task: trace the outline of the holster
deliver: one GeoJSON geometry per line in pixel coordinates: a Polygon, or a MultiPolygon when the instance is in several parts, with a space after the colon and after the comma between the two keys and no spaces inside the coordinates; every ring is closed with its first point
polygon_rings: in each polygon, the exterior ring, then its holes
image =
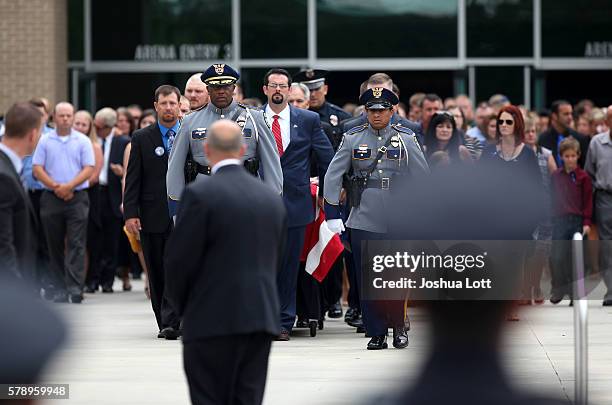
{"type": "Polygon", "coordinates": [[[249,158],[251,159],[246,159],[244,162],[244,166],[246,170],[250,173],[255,176],[258,176],[259,164],[259,159],[255,158],[249,158]]]}

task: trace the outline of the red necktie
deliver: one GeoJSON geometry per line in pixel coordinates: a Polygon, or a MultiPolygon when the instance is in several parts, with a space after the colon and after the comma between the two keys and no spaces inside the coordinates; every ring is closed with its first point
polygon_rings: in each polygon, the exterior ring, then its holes
{"type": "Polygon", "coordinates": [[[284,152],[283,147],[281,132],[279,121],[278,122],[279,116],[274,114],[273,119],[272,130],[276,143],[279,155],[279,157],[283,155],[284,152]]]}

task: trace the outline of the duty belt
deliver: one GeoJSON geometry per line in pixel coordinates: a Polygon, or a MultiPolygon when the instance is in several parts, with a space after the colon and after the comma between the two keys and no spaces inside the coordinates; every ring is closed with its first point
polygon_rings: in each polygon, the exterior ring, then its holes
{"type": "Polygon", "coordinates": [[[199,173],[206,175],[210,175],[211,173],[211,168],[208,166],[202,165],[196,162],[198,174],[199,173]]]}
{"type": "Polygon", "coordinates": [[[368,178],[366,188],[373,188],[386,190],[390,189],[391,178],[387,177],[384,177],[379,179],[368,178]]]}

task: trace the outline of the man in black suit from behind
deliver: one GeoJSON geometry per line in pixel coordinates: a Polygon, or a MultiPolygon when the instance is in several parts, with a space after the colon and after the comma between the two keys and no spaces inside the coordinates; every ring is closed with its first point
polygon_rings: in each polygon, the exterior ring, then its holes
{"type": "Polygon", "coordinates": [[[178,119],[180,92],[175,86],[163,85],[156,89],[154,104],[159,121],[135,132],[132,137],[131,150],[126,177],[124,197],[124,217],[127,230],[135,235],[140,234],[144,257],[148,270],[148,279],[152,306],[160,332],[157,337],[174,341],[180,334],[180,320],[166,298],[165,292],[165,275],[163,261],[166,244],[172,228],[172,220],[169,213],[167,198],[166,175],[170,150],[174,136],[178,131],[178,119]]]}
{"type": "Polygon", "coordinates": [[[183,357],[192,403],[197,404],[261,404],[264,392],[270,347],[273,339],[279,332],[280,312],[276,281],[281,261],[287,224],[286,213],[282,198],[269,187],[248,173],[240,162],[245,150],[240,127],[230,120],[219,120],[209,127],[205,150],[212,168],[211,176],[194,182],[185,189],[173,233],[170,238],[166,255],[167,287],[169,299],[183,320],[183,357]],[[219,304],[224,306],[224,311],[218,311],[219,304]]]}
{"type": "Polygon", "coordinates": [[[34,281],[34,267],[37,246],[36,231],[37,223],[35,213],[22,183],[20,176],[23,156],[32,155],[40,136],[42,121],[42,113],[30,104],[26,103],[16,103],[8,110],[5,119],[5,133],[0,144],[0,274],[17,279],[24,278],[28,281],[34,281]]]}
{"type": "Polygon", "coordinates": [[[552,103],[551,110],[551,119],[549,128],[538,137],[538,144],[550,150],[557,163],[558,167],[562,167],[562,162],[561,158],[558,154],[558,145],[564,139],[569,136],[573,137],[579,142],[580,146],[579,166],[584,169],[587,153],[589,149],[590,138],[577,132],[570,127],[572,120],[572,115],[573,111],[572,106],[568,101],[562,100],[558,100],[552,103]]]}

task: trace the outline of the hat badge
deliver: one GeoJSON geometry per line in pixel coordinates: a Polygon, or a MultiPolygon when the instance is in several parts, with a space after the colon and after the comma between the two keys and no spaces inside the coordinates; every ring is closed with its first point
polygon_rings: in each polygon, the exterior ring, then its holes
{"type": "Polygon", "coordinates": [[[224,71],[225,67],[225,64],[213,64],[214,69],[215,71],[218,75],[222,75],[224,71]]]}
{"type": "Polygon", "coordinates": [[[315,75],[313,70],[311,69],[310,69],[305,72],[305,74],[306,78],[311,79],[315,76],[313,75],[315,75]]]}
{"type": "Polygon", "coordinates": [[[373,95],[376,98],[381,98],[383,89],[378,87],[372,89],[373,95]]]}

